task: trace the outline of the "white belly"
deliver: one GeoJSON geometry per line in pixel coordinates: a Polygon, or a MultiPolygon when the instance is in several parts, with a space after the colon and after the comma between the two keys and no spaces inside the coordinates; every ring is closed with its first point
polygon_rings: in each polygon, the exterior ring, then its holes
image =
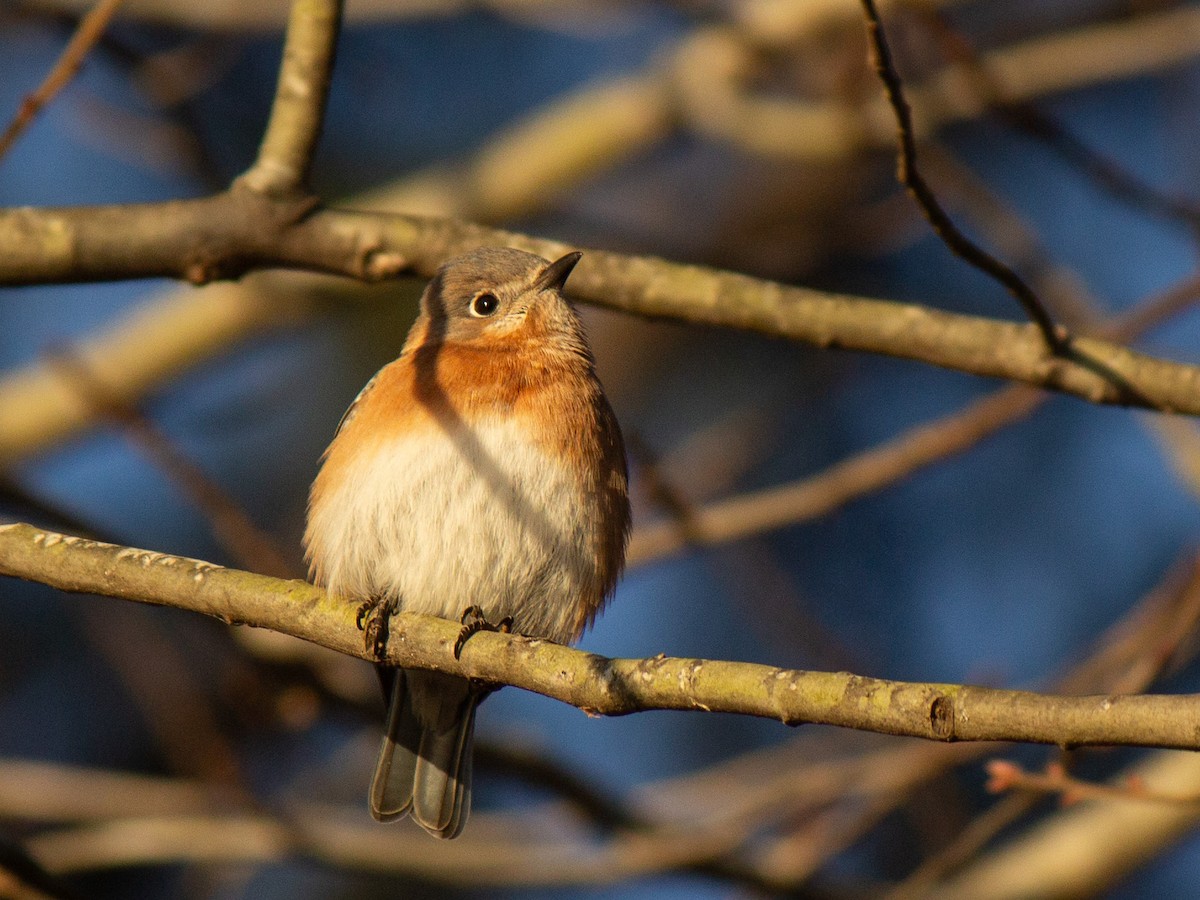
{"type": "Polygon", "coordinates": [[[321,542],[309,550],[322,559],[326,585],[331,591],[351,598],[394,597],[402,610],[457,618],[468,605],[479,604],[492,622],[512,615],[516,632],[563,642],[573,637],[580,603],[596,600],[595,554],[597,519],[594,502],[572,471],[526,439],[515,421],[505,421],[452,434],[434,428],[391,441],[354,461],[357,480],[347,479],[310,511],[310,535],[321,542]]]}

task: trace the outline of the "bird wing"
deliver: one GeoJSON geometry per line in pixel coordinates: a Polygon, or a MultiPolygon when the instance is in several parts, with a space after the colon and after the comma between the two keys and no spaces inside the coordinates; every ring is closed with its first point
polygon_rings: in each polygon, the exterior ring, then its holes
{"type": "Polygon", "coordinates": [[[382,369],[370,378],[359,392],[343,414],[336,426],[333,437],[337,437],[345,426],[350,422],[357,410],[360,404],[366,396],[376,384],[382,371],[382,369]]]}

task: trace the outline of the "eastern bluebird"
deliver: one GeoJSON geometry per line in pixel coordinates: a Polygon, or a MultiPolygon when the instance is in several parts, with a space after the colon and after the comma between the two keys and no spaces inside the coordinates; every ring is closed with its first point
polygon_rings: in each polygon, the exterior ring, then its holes
{"type": "MultiPolygon", "coordinates": [[[[601,387],[580,322],[561,292],[581,253],[570,253],[551,263],[523,251],[491,248],[476,250],[444,264],[422,294],[420,312],[398,358],[370,379],[343,417],[311,491],[305,543],[312,578],[333,593],[389,612],[410,611],[465,620],[469,608],[489,623],[507,619],[519,634],[561,642],[576,641],[608,599],[623,563],[629,525],[626,460],[620,429],[601,387]]],[[[489,687],[436,671],[398,668],[387,673],[388,715],[381,753],[370,791],[371,813],[382,822],[410,815],[435,837],[452,838],[461,833],[470,809],[472,741],[476,706],[489,692],[489,687]]]]}

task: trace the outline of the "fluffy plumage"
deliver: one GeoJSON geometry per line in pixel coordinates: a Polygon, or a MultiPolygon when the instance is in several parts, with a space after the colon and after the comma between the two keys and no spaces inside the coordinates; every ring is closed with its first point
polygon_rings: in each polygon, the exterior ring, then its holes
{"type": "MultiPolygon", "coordinates": [[[[561,642],[577,640],[610,594],[622,565],[629,524],[625,456],[618,426],[600,386],[580,323],[560,292],[578,253],[551,263],[523,251],[485,248],[446,263],[425,290],[420,311],[399,358],[375,375],[346,413],[312,489],[305,540],[312,577],[331,591],[352,600],[389,600],[395,608],[457,619],[466,607],[479,605],[490,622],[512,616],[514,632],[561,642]]],[[[475,708],[486,692],[462,679],[434,672],[400,669],[391,684],[387,731],[371,793],[371,812],[382,821],[410,814],[423,828],[442,838],[460,834],[470,807],[470,760],[475,708]]]]}

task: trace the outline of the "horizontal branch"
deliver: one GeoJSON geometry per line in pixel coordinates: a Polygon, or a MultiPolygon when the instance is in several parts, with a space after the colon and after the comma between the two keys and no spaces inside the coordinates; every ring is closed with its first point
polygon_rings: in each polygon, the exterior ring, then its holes
{"type": "MultiPolygon", "coordinates": [[[[636,806],[605,796],[615,820],[580,819],[563,797],[507,811],[473,813],[471,829],[460,840],[433,845],[417,827],[379,829],[360,808],[313,803],[299,790],[290,798],[274,797],[274,807],[286,809],[286,816],[262,816],[262,810],[207,783],[0,757],[0,820],[39,824],[39,833],[22,844],[45,869],[58,875],[128,865],[231,862],[272,863],[300,854],[323,863],[372,872],[403,873],[442,883],[479,886],[610,884],[667,871],[701,873],[773,895],[796,891],[833,849],[836,835],[821,835],[805,854],[788,853],[795,835],[773,833],[776,823],[814,815],[844,800],[851,804],[899,802],[919,785],[976,750],[968,745],[936,745],[915,743],[839,742],[839,754],[815,759],[804,736],[687,774],[638,786],[636,806]],[[222,823],[255,840],[231,842],[222,823]]],[[[513,776],[530,757],[510,748],[491,760],[513,776]]],[[[351,751],[341,762],[353,768],[369,764],[367,756],[351,751]]],[[[538,780],[537,787],[554,795],[560,786],[538,780]]]]}
{"type": "MultiPolygon", "coordinates": [[[[942,312],[925,307],[783,285],[735,273],[601,251],[590,251],[573,275],[571,289],[578,299],[638,314],[749,330],[829,347],[841,347],[907,358],[969,373],[1018,381],[1108,404],[1122,404],[1200,415],[1200,368],[1153,358],[1098,339],[1077,338],[1067,359],[1048,355],[1035,326],[942,312]]],[[[447,219],[325,209],[310,213],[301,205],[237,191],[199,200],[142,205],[0,210],[0,285],[168,276],[199,282],[239,275],[255,267],[286,266],[375,280],[410,271],[429,277],[444,260],[481,244],[512,245],[553,256],[568,248],[564,244],[447,219]]]]}
{"type": "MultiPolygon", "coordinates": [[[[841,673],[799,671],[747,663],[675,658],[610,659],[538,640],[485,632],[471,637],[458,661],[450,651],[460,630],[456,622],[404,613],[393,618],[385,661],[398,665],[438,670],[533,691],[601,716],[659,709],[729,712],[775,719],[791,725],[819,723],[936,740],[1017,741],[1071,745],[1121,745],[1200,749],[1200,700],[1191,696],[1142,695],[1073,697],[955,685],[896,682],[841,673]]],[[[21,524],[0,526],[0,574],[24,578],[68,591],[100,594],[205,613],[225,621],[269,628],[354,656],[370,659],[355,621],[356,607],[302,581],[280,580],[185,558],[69,537],[21,524]]]]}

